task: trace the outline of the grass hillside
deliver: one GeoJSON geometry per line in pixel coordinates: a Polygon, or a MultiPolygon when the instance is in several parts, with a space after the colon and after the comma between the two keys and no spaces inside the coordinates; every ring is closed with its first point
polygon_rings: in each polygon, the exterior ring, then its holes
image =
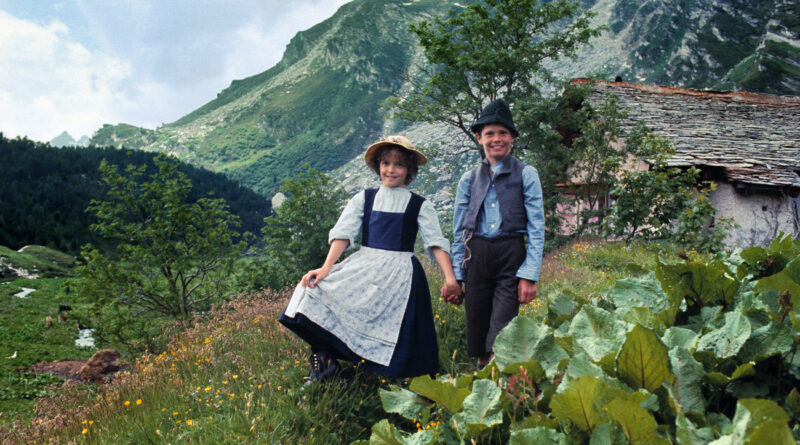
{"type": "Polygon", "coordinates": [[[48,394],[47,386],[62,380],[48,375],[35,375],[25,371],[32,365],[42,361],[88,359],[94,351],[74,346],[78,331],[77,323],[69,318],[64,322],[58,322],[59,305],[70,305],[75,306],[77,295],[68,291],[67,277],[71,275],[74,258],[61,252],[39,246],[27,246],[19,252],[0,246],[0,262],[13,268],[24,275],[9,281],[0,281],[0,414],[0,427],[9,427],[14,420],[28,420],[31,416],[35,398],[48,394]],[[54,322],[49,327],[46,322],[48,315],[54,322]]]}
{"type": "MultiPolygon", "coordinates": [[[[99,387],[59,383],[52,394],[38,399],[29,419],[26,415],[0,436],[7,443],[55,442],[106,443],[126,442],[135,443],[347,443],[370,438],[371,427],[385,417],[399,425],[416,428],[411,422],[383,410],[379,392],[395,385],[405,388],[409,381],[388,379],[354,369],[354,377],[301,390],[303,379],[308,370],[306,345],[276,322],[292,290],[244,295],[198,319],[191,328],[175,333],[162,353],[142,356],[110,386],[99,387]]],[[[598,296],[618,279],[629,275],[626,265],[631,262],[652,266],[656,245],[578,242],[545,256],[538,299],[522,309],[523,316],[540,317],[547,306],[540,303],[567,292],[577,300],[586,301],[598,296]]],[[[440,349],[441,373],[455,375],[474,372],[474,361],[465,356],[463,307],[448,305],[434,297],[434,311],[440,349]]],[[[441,279],[432,264],[423,258],[433,295],[438,295],[441,279]]]]}

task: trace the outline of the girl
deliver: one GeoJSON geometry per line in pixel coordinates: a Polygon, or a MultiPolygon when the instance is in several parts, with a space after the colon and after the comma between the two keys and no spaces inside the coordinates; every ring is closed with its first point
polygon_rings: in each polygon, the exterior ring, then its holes
{"type": "Polygon", "coordinates": [[[310,271],[303,276],[279,321],[311,345],[309,381],[325,380],[340,370],[337,359],[350,360],[373,372],[393,377],[409,377],[438,372],[438,348],[426,275],[413,252],[417,231],[421,232],[426,251],[436,260],[446,279],[441,291],[442,296],[460,295],[461,289],[455,278],[449,255],[449,242],[442,236],[435,210],[429,202],[404,188],[417,176],[418,167],[426,163],[428,159],[403,136],[389,136],[370,146],[365,153],[365,162],[380,176],[381,188],[361,191],[350,200],[329,235],[330,250],[322,267],[310,271]],[[340,263],[335,264],[346,248],[350,247],[359,233],[363,236],[361,249],[340,263]]]}

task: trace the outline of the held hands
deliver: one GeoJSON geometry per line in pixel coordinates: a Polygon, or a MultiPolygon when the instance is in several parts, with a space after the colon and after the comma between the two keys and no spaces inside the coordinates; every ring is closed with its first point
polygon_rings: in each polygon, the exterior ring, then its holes
{"type": "Polygon", "coordinates": [[[313,288],[328,275],[330,268],[322,267],[308,272],[301,278],[301,283],[304,288],[309,287],[313,288]]]}
{"type": "Polygon", "coordinates": [[[537,283],[526,279],[520,278],[518,286],[518,298],[520,303],[525,304],[530,302],[536,298],[537,290],[537,283]]]}
{"type": "Polygon", "coordinates": [[[440,291],[440,296],[444,298],[446,302],[458,305],[463,301],[463,291],[460,283],[457,281],[448,282],[446,281],[442,287],[440,291]]]}

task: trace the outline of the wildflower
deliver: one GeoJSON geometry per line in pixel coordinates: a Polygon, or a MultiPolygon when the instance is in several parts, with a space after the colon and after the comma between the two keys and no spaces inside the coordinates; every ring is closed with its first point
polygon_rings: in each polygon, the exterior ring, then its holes
{"type": "Polygon", "coordinates": [[[263,388],[262,387],[262,385],[260,384],[256,387],[259,389],[263,388]]]}
{"type": "Polygon", "coordinates": [[[124,407],[125,405],[126,407],[130,405],[130,401],[128,400],[127,399],[124,403],[124,407]]]}
{"type": "Polygon", "coordinates": [[[88,433],[88,429],[86,428],[84,428],[81,433],[82,434],[84,435],[88,433]]]}
{"type": "Polygon", "coordinates": [[[179,413],[176,411],[172,413],[174,415],[172,416],[177,416],[179,413]]]}
{"type": "Polygon", "coordinates": [[[140,405],[142,404],[142,400],[141,399],[137,399],[136,401],[136,405],[140,405]]]}
{"type": "Polygon", "coordinates": [[[89,420],[88,423],[89,425],[93,425],[94,421],[93,420],[89,420]]]}
{"type": "Polygon", "coordinates": [[[234,375],[231,377],[235,380],[238,379],[238,375],[234,375]]]}
{"type": "Polygon", "coordinates": [[[188,419],[186,422],[187,425],[191,426],[193,423],[192,419],[188,419]]]}
{"type": "Polygon", "coordinates": [[[204,391],[207,392],[211,390],[213,388],[210,386],[208,386],[204,388],[204,391]]]}

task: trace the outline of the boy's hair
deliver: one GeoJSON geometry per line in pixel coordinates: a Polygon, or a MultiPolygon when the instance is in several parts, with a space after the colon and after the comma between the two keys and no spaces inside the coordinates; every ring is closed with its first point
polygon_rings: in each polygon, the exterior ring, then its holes
{"type": "Polygon", "coordinates": [[[396,150],[407,168],[407,174],[404,182],[405,186],[409,184],[414,180],[418,173],[418,165],[417,158],[414,153],[398,145],[385,145],[377,149],[377,153],[372,157],[370,166],[380,177],[380,163],[384,156],[390,152],[396,150]]]}
{"type": "MultiPolygon", "coordinates": [[[[474,126],[472,128],[472,132],[477,136],[481,135],[482,131],[487,125],[492,125],[490,124],[482,124],[484,125],[474,126]]],[[[515,131],[505,125],[502,124],[498,122],[494,123],[491,124],[499,125],[505,128],[513,135],[515,131]]]]}

